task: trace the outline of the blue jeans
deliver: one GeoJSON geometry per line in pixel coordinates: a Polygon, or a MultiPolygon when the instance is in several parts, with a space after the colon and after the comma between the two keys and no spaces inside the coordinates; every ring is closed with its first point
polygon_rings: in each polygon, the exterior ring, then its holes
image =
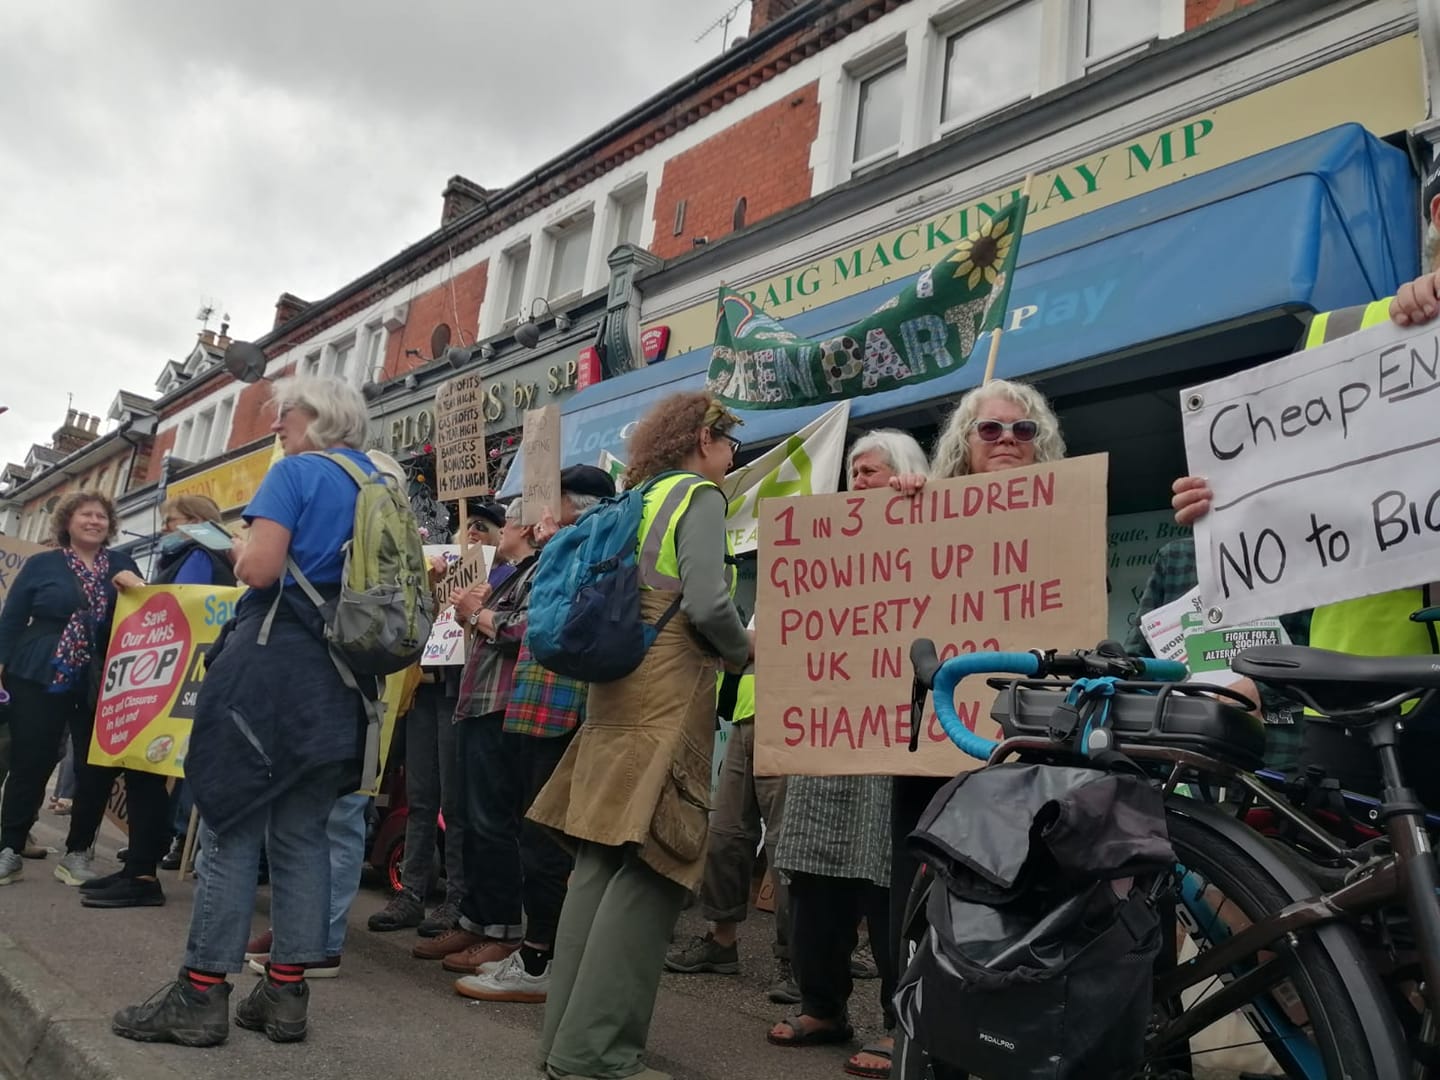
{"type": "Polygon", "coordinates": [[[348,914],[360,887],[365,850],[366,819],[370,796],[362,794],[349,794],[338,799],[329,813],[326,830],[329,839],[330,883],[329,918],[326,951],[328,958],[341,956],[348,924],[348,914]]]}
{"type": "Polygon", "coordinates": [[[223,834],[202,823],[203,867],[198,875],[184,962],[187,967],[217,973],[241,971],[254,912],[261,847],[267,845],[271,877],[271,920],[274,937],[270,958],[277,963],[304,964],[325,960],[331,885],[330,841],[326,825],[345,769],[341,766],[325,766],[302,779],[272,801],[238,818],[223,834]]]}

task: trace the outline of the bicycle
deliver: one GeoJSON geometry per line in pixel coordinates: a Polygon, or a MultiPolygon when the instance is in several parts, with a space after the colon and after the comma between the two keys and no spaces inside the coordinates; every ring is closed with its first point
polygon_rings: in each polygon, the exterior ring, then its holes
{"type": "MultiPolygon", "coordinates": [[[[1265,734],[1249,700],[1222,687],[1182,683],[1184,666],[1126,656],[1111,642],[1094,651],[966,654],[939,663],[932,642],[913,644],[916,717],[933,687],[937,719],[964,753],[993,765],[1015,754],[1029,760],[1074,760],[1077,753],[1113,749],[1144,768],[1166,792],[1167,825],[1177,857],[1174,919],[1196,950],[1188,959],[1171,953],[1157,970],[1143,1077],[1192,1076],[1219,1047],[1195,1049],[1191,1042],[1237,1014],[1283,1075],[1308,1079],[1440,1077],[1435,1019],[1440,1013],[1440,876],[1425,827],[1425,810],[1405,782],[1395,746],[1404,722],[1400,708],[1412,700],[1424,711],[1440,689],[1440,662],[1434,657],[1363,658],[1292,646],[1252,648],[1235,660],[1234,671],[1289,692],[1326,720],[1365,733],[1379,760],[1384,787],[1375,817],[1380,836],[1353,848],[1291,804],[1274,782],[1259,777],[1265,734]],[[1001,692],[991,713],[1005,737],[998,743],[965,728],[955,711],[954,692],[963,677],[1004,672],[1014,677],[989,681],[1001,692]],[[1068,713],[1056,714],[1078,680],[1100,680],[1110,704],[1107,723],[1079,730],[1068,713]],[[1245,824],[1257,807],[1284,824],[1297,840],[1285,845],[1245,824]]],[[[965,1075],[926,1058],[901,1032],[896,1045],[896,1080],[947,1079],[965,1075]]],[[[901,935],[907,961],[924,931],[924,900],[932,881],[923,867],[909,898],[901,935]]]]}

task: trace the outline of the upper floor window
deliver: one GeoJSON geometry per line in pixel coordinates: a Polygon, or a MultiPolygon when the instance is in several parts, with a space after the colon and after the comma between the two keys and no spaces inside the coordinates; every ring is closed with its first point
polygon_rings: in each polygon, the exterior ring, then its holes
{"type": "Polygon", "coordinates": [[[1040,87],[1041,0],[1024,0],[985,20],[968,25],[946,39],[941,114],[941,129],[957,127],[1034,95],[1040,87]]]}
{"type": "Polygon", "coordinates": [[[546,298],[553,303],[583,292],[593,226],[593,220],[588,216],[552,231],[552,249],[550,273],[546,298]]]}
{"type": "Polygon", "coordinates": [[[333,348],[332,359],[328,373],[340,379],[347,381],[352,381],[356,373],[352,370],[355,350],[353,338],[337,344],[333,348]]]}
{"type": "Polygon", "coordinates": [[[612,197],[614,226],[614,241],[612,247],[627,243],[637,246],[641,245],[644,220],[644,209],[647,191],[644,185],[640,184],[623,190],[612,197]]]}
{"type": "Polygon", "coordinates": [[[504,311],[504,322],[518,321],[524,314],[524,302],[530,255],[530,247],[527,243],[506,251],[504,260],[506,277],[504,311]]]}
{"type": "Polygon", "coordinates": [[[365,379],[375,379],[384,366],[383,345],[384,327],[379,324],[373,324],[365,329],[365,347],[363,369],[365,379]]]}
{"type": "Polygon", "coordinates": [[[905,105],[904,95],[905,63],[902,61],[859,81],[854,145],[852,156],[852,173],[862,172],[898,156],[905,105]]]}
{"type": "Polygon", "coordinates": [[[235,397],[228,397],[218,405],[208,456],[217,456],[225,451],[229,438],[235,403],[235,397]]]}
{"type": "Polygon", "coordinates": [[[1165,14],[1164,5],[1153,0],[1083,0],[1085,24],[1085,40],[1084,70],[1087,71],[1161,35],[1165,14]]]}
{"type": "Polygon", "coordinates": [[[320,370],[321,360],[319,352],[308,354],[302,361],[300,367],[300,373],[306,376],[316,376],[320,374],[320,370]]]}

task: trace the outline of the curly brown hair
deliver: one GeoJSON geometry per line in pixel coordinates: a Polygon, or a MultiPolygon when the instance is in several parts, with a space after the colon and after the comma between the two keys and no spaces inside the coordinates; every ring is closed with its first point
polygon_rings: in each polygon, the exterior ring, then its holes
{"type": "Polygon", "coordinates": [[[106,513],[109,521],[109,528],[105,543],[113,543],[118,533],[118,519],[114,504],[109,497],[95,491],[80,490],[70,493],[63,497],[55,509],[52,519],[53,538],[60,547],[70,547],[71,539],[69,529],[70,523],[75,513],[84,506],[94,503],[100,505],[106,513]]]}
{"type": "Polygon", "coordinates": [[[702,391],[671,395],[654,406],[638,423],[627,442],[628,463],[624,477],[626,488],[633,488],[657,475],[680,468],[686,457],[697,448],[701,431],[708,428],[718,435],[726,434],[744,421],[727,409],[710,393],[702,391]]]}

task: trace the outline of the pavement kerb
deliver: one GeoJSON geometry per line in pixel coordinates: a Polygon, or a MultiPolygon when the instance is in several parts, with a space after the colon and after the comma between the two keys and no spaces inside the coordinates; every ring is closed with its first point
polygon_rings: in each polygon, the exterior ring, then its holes
{"type": "Polygon", "coordinates": [[[147,1055],[141,1046],[116,1038],[110,1031],[110,1015],[98,1010],[13,939],[0,932],[0,1075],[14,1080],[183,1080],[183,1076],[147,1055]]]}

